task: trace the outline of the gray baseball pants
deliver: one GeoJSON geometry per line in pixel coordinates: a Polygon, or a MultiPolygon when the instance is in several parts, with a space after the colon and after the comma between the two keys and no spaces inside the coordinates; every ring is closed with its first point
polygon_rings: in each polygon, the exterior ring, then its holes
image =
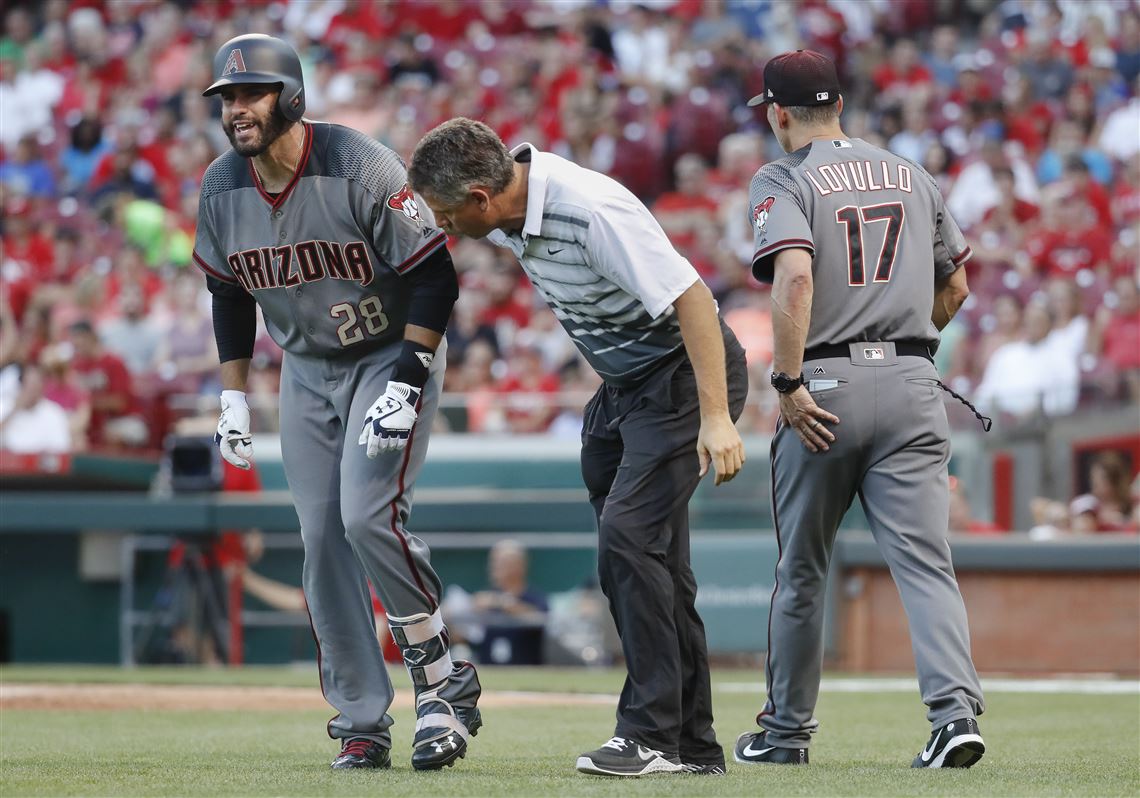
{"type": "Polygon", "coordinates": [[[838,526],[856,495],[860,497],[870,529],[897,585],[908,620],[921,694],[933,727],[984,712],[983,696],[971,656],[967,617],[953,569],[947,535],[949,509],[948,483],[949,429],[936,369],[925,357],[896,356],[892,343],[874,343],[883,359],[867,359],[863,344],[852,344],[852,357],[806,361],[803,370],[815,402],[841,420],[831,428],[837,439],[827,452],[810,453],[781,419],[772,443],[772,509],[780,551],[769,618],[769,647],[766,665],[768,698],[758,721],[770,745],[806,748],[819,722],[813,717],[821,679],[826,578],[838,526]]]}
{"type": "Polygon", "coordinates": [[[443,341],[422,394],[417,423],[404,451],[382,453],[371,461],[357,441],[367,411],[385,389],[400,348],[399,342],[369,353],[336,359],[284,354],[280,388],[281,446],[286,477],[299,517],[305,555],[302,582],[317,648],[322,693],[338,714],[327,725],[332,738],[368,737],[391,747],[389,709],[394,693],[377,638],[368,583],[372,584],[394,628],[408,625],[418,646],[402,646],[418,692],[431,683],[447,679],[439,695],[456,707],[473,706],[479,689],[474,670],[469,664],[451,661],[438,613],[441,582],[431,566],[428,546],[404,528],[411,510],[415,480],[423,464],[442,386],[446,347],[443,341]],[[433,661],[424,663],[425,650],[433,661]]]}

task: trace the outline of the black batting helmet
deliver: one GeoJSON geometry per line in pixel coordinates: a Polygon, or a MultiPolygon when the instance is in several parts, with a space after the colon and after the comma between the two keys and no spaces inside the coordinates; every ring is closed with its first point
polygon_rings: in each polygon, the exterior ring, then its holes
{"type": "Polygon", "coordinates": [[[246,84],[278,84],[281,88],[278,104],[281,113],[288,119],[295,122],[301,119],[305,110],[304,88],[300,60],[296,52],[288,43],[277,38],[262,34],[246,34],[229,40],[219,48],[213,62],[213,74],[216,80],[203,92],[203,96],[210,96],[220,91],[223,86],[246,84]]]}

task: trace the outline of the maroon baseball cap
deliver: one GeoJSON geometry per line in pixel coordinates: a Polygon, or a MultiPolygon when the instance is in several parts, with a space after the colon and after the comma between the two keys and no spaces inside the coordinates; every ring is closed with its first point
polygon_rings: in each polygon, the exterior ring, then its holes
{"type": "Polygon", "coordinates": [[[833,103],[839,99],[840,87],[835,65],[829,58],[813,50],[798,50],[778,55],[768,61],[763,71],[764,91],[747,102],[749,107],[771,102],[786,106],[813,106],[833,103]]]}

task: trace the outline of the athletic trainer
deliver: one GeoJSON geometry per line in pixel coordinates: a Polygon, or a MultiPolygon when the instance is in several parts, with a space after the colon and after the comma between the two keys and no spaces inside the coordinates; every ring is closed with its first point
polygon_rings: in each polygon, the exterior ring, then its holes
{"type": "Polygon", "coordinates": [[[444,333],[459,287],[444,237],[408,188],[403,164],[392,151],[352,129],[304,120],[305,101],[298,55],[286,42],[255,33],[231,39],[214,56],[214,81],[204,95],[221,95],[223,128],[234,148],[210,164],[202,184],[194,259],[207,276],[224,385],[217,439],[225,460],[246,469],[252,456],[250,417],[244,392],[255,338],[255,306],[260,306],[268,332],[284,351],[280,391],[280,437],[284,468],[300,521],[304,550],[303,587],[316,641],[322,692],[338,713],[326,726],[342,746],[332,768],[384,768],[390,765],[392,688],[376,637],[368,581],[379,595],[415,686],[417,715],[412,762],[415,769],[438,769],[466,755],[468,736],[480,727],[478,678],[471,664],[452,660],[439,606],[441,587],[424,544],[406,531],[415,480],[423,463],[443,381],[444,333]]]}
{"type": "Polygon", "coordinates": [[[436,127],[417,145],[408,177],[446,232],[483,238],[513,251],[532,283],[604,382],[584,410],[582,472],[599,525],[599,577],[620,635],[629,674],[619,700],[615,737],[576,761],[581,772],[612,776],[636,776],[654,772],[724,773],[724,757],[714,733],[704,628],[695,606],[696,586],[690,564],[687,502],[711,462],[718,483],[736,476],[744,461],[744,449],[733,423],[743,409],[747,388],[744,351],[719,319],[714,299],[691,265],[673,249],[660,226],[641,202],[615,181],[524,143],[509,152],[491,128],[462,117],[436,127]]]}
{"type": "Polygon", "coordinates": [[[753,275],[773,285],[774,375],[781,413],[772,444],[773,519],[781,551],[770,610],[766,706],[757,718],[761,731],[744,733],[737,741],[734,758],[741,763],[807,763],[820,680],[826,577],[837,528],[855,496],[860,497],[870,529],[899,589],[908,618],[921,691],[934,730],[927,746],[912,763],[916,767],[970,767],[986,750],[975,721],[985,705],[971,656],[967,619],[947,546],[949,430],[939,378],[931,359],[940,333],[969,294],[963,265],[971,253],[933,180],[920,166],[843,133],[839,120],[843,105],[834,64],[817,52],[798,51],[774,57],[764,68],[764,91],[748,104],[765,104],[769,123],[787,156],[760,168],[750,189],[755,242],[753,275]]]}

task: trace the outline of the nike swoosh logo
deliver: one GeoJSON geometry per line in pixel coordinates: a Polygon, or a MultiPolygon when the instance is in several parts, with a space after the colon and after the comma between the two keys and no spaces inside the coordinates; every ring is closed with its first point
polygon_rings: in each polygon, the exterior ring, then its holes
{"type": "Polygon", "coordinates": [[[657,756],[657,752],[652,750],[647,749],[641,746],[638,746],[638,755],[642,760],[647,761],[657,756]]]}
{"type": "Polygon", "coordinates": [[[565,248],[553,249],[552,249],[548,247],[547,250],[548,254],[553,255],[555,255],[561,252],[565,248]]]}
{"type": "Polygon", "coordinates": [[[938,733],[930,744],[929,747],[922,752],[921,757],[923,762],[929,761],[933,755],[935,749],[941,737],[943,730],[940,729],[938,733]]]}
{"type": "Polygon", "coordinates": [[[753,756],[762,755],[774,750],[775,750],[775,747],[769,747],[757,750],[752,749],[750,742],[749,745],[743,750],[742,754],[746,756],[753,756]]]}

